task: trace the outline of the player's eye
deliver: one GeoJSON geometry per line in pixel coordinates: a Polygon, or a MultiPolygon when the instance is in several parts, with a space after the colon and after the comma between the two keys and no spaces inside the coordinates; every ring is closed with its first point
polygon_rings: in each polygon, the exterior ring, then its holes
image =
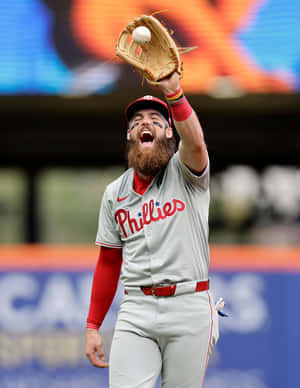
{"type": "Polygon", "coordinates": [[[138,126],[139,124],[139,122],[137,121],[133,123],[130,129],[131,130],[138,126]]]}
{"type": "Polygon", "coordinates": [[[156,121],[153,121],[153,124],[160,127],[161,128],[163,128],[163,126],[160,122],[156,121]]]}

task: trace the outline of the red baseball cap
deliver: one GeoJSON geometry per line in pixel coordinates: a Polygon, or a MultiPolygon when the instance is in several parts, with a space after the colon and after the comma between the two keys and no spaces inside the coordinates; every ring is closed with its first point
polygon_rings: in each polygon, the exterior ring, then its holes
{"type": "Polygon", "coordinates": [[[128,124],[135,112],[145,109],[154,109],[158,111],[162,114],[169,124],[171,127],[171,117],[169,109],[167,104],[163,101],[156,97],[149,95],[147,95],[142,97],[135,100],[128,105],[125,110],[125,116],[128,124]]]}

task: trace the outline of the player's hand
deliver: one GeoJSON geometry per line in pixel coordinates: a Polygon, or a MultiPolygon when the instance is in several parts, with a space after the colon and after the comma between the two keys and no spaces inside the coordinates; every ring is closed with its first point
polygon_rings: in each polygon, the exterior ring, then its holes
{"type": "Polygon", "coordinates": [[[109,367],[107,366],[109,365],[106,361],[105,355],[103,349],[103,343],[102,338],[99,334],[97,329],[86,328],[86,338],[85,351],[86,355],[93,366],[101,368],[109,367]]]}
{"type": "Polygon", "coordinates": [[[147,80],[148,83],[156,88],[165,94],[171,94],[177,91],[180,87],[180,77],[178,73],[177,72],[173,72],[169,77],[165,78],[164,79],[157,82],[152,82],[147,80]]]}

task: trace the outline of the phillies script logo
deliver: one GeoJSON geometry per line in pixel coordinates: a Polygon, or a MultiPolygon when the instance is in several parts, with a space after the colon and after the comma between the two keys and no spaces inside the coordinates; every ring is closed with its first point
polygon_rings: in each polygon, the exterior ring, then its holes
{"type": "Polygon", "coordinates": [[[128,235],[125,227],[128,226],[132,234],[133,234],[143,229],[144,225],[148,225],[152,223],[173,216],[177,212],[182,212],[185,208],[185,203],[178,199],[173,199],[172,201],[164,203],[160,208],[159,202],[154,203],[153,199],[148,202],[143,204],[142,212],[138,212],[138,218],[132,217],[131,218],[129,210],[124,209],[120,209],[115,213],[115,217],[116,221],[120,226],[122,230],[125,237],[129,236],[128,235]]]}

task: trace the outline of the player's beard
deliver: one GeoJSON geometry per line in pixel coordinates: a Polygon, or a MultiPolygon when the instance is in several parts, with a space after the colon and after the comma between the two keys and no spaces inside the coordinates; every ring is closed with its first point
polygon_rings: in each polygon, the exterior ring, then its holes
{"type": "Polygon", "coordinates": [[[172,138],[156,138],[154,146],[148,149],[142,150],[139,143],[139,140],[129,140],[127,143],[127,155],[128,167],[132,167],[137,173],[140,173],[145,176],[154,176],[166,166],[170,159],[173,155],[176,149],[176,141],[173,136],[172,138]]]}

